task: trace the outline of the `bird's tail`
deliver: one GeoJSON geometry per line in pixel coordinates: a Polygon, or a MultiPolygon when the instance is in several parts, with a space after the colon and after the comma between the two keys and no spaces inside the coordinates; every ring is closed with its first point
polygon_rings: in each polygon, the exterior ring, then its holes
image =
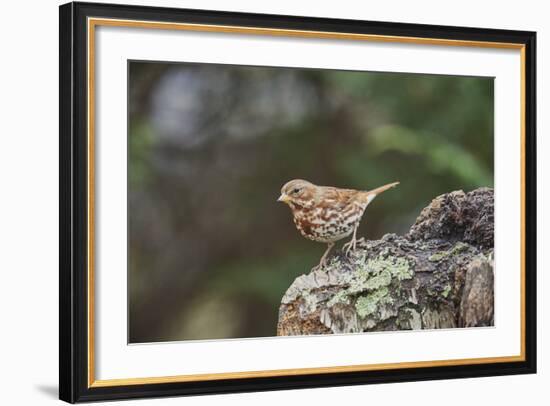
{"type": "Polygon", "coordinates": [[[372,190],[365,191],[363,194],[364,198],[367,204],[371,202],[375,197],[381,193],[398,185],[400,183],[398,182],[393,182],[377,188],[372,190]]]}
{"type": "Polygon", "coordinates": [[[400,183],[398,182],[392,182],[394,183],[387,184],[385,185],[372,190],[367,191],[367,193],[373,195],[371,194],[377,195],[385,191],[398,185],[400,183]]]}

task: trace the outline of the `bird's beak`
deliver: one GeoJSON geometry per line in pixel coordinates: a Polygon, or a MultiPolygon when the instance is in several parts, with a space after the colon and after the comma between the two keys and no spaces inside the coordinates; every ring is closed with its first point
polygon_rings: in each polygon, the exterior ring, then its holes
{"type": "Polygon", "coordinates": [[[281,202],[288,203],[290,200],[289,196],[283,193],[277,200],[279,202],[281,202]]]}

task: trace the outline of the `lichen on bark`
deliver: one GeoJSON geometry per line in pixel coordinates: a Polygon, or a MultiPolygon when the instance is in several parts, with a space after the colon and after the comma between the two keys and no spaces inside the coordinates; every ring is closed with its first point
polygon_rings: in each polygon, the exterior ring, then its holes
{"type": "Polygon", "coordinates": [[[379,240],[373,241],[360,240],[355,251],[349,256],[339,253],[332,257],[327,267],[314,270],[297,278],[288,289],[281,301],[277,331],[278,335],[296,335],[367,332],[372,331],[489,326],[494,324],[493,277],[493,189],[481,188],[468,193],[457,191],[436,197],[420,214],[406,236],[387,234],[379,240]]]}

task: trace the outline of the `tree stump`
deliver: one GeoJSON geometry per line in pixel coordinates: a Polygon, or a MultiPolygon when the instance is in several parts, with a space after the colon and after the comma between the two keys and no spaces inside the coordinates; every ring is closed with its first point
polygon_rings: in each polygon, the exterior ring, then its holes
{"type": "Polygon", "coordinates": [[[494,225],[493,189],[481,188],[468,193],[456,191],[439,196],[424,208],[407,234],[403,236],[388,234],[376,241],[359,240],[356,251],[348,256],[342,253],[335,255],[324,270],[315,268],[309,273],[298,277],[287,290],[281,302],[277,330],[278,335],[338,334],[363,332],[486,326],[492,326],[494,322],[494,271],[493,267],[494,225]]]}

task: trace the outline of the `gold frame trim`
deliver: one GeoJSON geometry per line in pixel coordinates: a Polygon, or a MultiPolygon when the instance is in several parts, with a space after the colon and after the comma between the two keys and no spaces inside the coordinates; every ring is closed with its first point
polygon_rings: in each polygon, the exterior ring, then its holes
{"type": "Polygon", "coordinates": [[[519,362],[526,361],[525,288],[525,143],[526,132],[525,113],[525,80],[526,48],[524,44],[497,42],[474,41],[397,36],[299,30],[200,24],[175,23],[101,18],[89,18],[87,31],[88,55],[88,211],[88,271],[87,275],[88,291],[88,388],[168,383],[286,376],[386,370],[401,368],[414,368],[519,362]],[[100,380],[95,380],[95,337],[94,333],[95,319],[94,315],[95,283],[94,273],[95,267],[94,257],[95,225],[95,167],[95,28],[98,26],[124,27],[241,34],[307,38],[347,40],[443,46],[455,46],[520,50],[521,116],[520,121],[521,153],[521,234],[520,305],[520,337],[521,343],[520,354],[515,356],[490,357],[444,360],[340,366],[217,373],[100,380]]]}

